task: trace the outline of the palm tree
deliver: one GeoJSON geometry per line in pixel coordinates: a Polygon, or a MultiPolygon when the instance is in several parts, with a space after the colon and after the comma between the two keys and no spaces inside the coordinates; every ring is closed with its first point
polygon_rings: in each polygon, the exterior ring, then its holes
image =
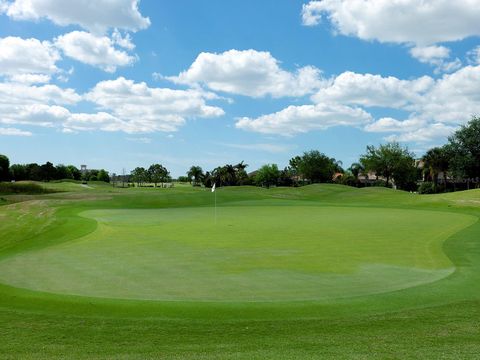
{"type": "Polygon", "coordinates": [[[424,162],[424,171],[428,171],[428,173],[433,180],[435,192],[437,190],[438,182],[438,177],[441,171],[443,173],[445,185],[446,188],[446,181],[447,177],[446,174],[448,170],[449,162],[448,155],[445,148],[434,147],[426,152],[422,159],[424,162]]]}
{"type": "Polygon", "coordinates": [[[187,176],[192,184],[194,186],[198,186],[201,182],[204,176],[202,168],[199,166],[192,166],[188,172],[187,171],[187,176]]]}
{"type": "Polygon", "coordinates": [[[365,171],[365,169],[363,165],[357,162],[353,162],[355,163],[352,163],[348,170],[351,172],[354,177],[356,182],[358,182],[358,178],[360,173],[364,173],[365,171]]]}
{"type": "Polygon", "coordinates": [[[245,168],[248,167],[248,164],[245,164],[244,161],[241,161],[241,162],[237,164],[234,166],[236,178],[236,185],[243,185],[245,181],[248,177],[247,172],[246,174],[245,168]]]}

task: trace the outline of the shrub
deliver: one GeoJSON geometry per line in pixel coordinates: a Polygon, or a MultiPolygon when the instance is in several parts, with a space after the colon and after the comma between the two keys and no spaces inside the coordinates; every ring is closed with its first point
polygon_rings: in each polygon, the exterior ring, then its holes
{"type": "Polygon", "coordinates": [[[418,191],[421,194],[431,194],[435,193],[435,187],[433,182],[424,182],[419,186],[418,191]]]}
{"type": "Polygon", "coordinates": [[[42,194],[55,192],[53,190],[47,189],[37,184],[33,183],[18,183],[0,182],[0,194],[42,194]]]}

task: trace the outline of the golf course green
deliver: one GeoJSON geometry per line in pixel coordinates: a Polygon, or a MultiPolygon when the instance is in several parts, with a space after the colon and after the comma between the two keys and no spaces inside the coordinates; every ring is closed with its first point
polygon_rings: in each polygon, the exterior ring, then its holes
{"type": "Polygon", "coordinates": [[[52,183],[43,185],[61,192],[39,195],[2,195],[5,205],[0,206],[0,324],[0,358],[140,358],[294,359],[299,358],[474,358],[480,354],[480,241],[480,190],[434,195],[421,195],[381,188],[360,189],[336,185],[312,185],[299,188],[280,188],[230,187],[217,189],[217,209],[213,207],[214,195],[208,190],[181,185],[171,189],[135,188],[121,189],[98,183],[85,187],[72,183],[52,183]]]}

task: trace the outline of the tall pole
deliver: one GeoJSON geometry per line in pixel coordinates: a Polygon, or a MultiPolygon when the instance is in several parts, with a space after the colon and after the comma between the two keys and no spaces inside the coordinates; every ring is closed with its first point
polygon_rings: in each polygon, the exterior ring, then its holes
{"type": "Polygon", "coordinates": [[[215,206],[215,226],[217,222],[217,208],[216,193],[217,193],[216,188],[214,192],[215,206]]]}

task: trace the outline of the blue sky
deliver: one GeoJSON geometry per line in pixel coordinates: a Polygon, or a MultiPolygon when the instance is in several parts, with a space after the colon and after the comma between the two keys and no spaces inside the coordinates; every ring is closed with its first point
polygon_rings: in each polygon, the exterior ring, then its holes
{"type": "Polygon", "coordinates": [[[346,167],[364,152],[366,145],[396,140],[406,145],[419,156],[429,147],[443,144],[452,132],[480,111],[480,5],[470,0],[447,1],[443,0],[335,0],[191,1],[80,0],[69,2],[58,0],[0,0],[0,153],[8,155],[12,163],[47,162],[81,165],[117,172],[161,162],[176,176],[184,174],[191,165],[199,165],[208,170],[226,163],[247,162],[250,171],[266,163],[275,163],[284,168],[290,158],[307,150],[317,149],[344,162],[346,167]]]}

